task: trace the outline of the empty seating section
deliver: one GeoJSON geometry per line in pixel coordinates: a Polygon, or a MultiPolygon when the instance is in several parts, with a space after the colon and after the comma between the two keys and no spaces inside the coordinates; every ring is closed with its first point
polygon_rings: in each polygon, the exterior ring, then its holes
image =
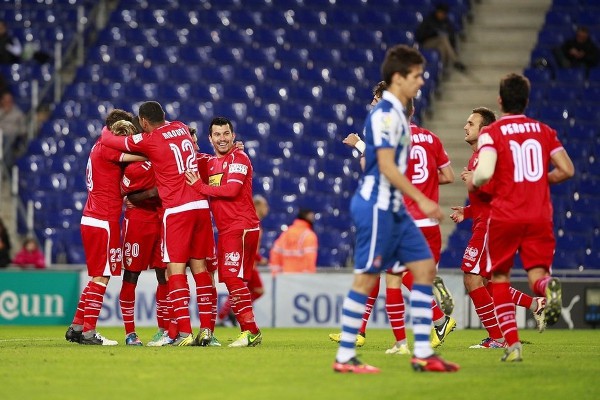
{"type": "MultiPolygon", "coordinates": [[[[557,130],[559,138],[572,159],[576,169],[576,176],[568,181],[551,187],[554,212],[554,223],[557,242],[554,263],[554,269],[579,269],[600,268],[600,252],[598,248],[600,241],[600,132],[598,128],[600,121],[600,65],[588,71],[579,68],[565,69],[559,68],[551,50],[574,35],[576,25],[587,25],[596,44],[600,43],[600,7],[597,2],[582,0],[553,0],[553,6],[547,13],[544,25],[538,35],[538,42],[532,52],[530,65],[524,72],[531,82],[532,88],[527,114],[549,124],[557,130]]],[[[463,233],[464,229],[461,223],[449,239],[450,243],[440,262],[440,267],[455,267],[460,265],[462,254],[460,250],[465,248],[468,238],[463,233]]]]}

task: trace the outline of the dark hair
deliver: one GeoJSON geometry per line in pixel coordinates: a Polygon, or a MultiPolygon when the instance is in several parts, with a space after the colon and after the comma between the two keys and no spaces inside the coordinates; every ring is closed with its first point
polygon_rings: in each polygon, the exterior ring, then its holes
{"type": "Polygon", "coordinates": [[[132,114],[124,110],[120,109],[113,109],[107,116],[105,122],[106,127],[110,130],[113,124],[118,121],[121,120],[132,122],[134,118],[132,114]]]}
{"type": "Polygon", "coordinates": [[[233,127],[232,123],[228,118],[219,116],[214,118],[213,119],[209,125],[209,129],[208,130],[209,136],[212,135],[212,129],[213,125],[220,126],[228,125],[232,133],[233,133],[233,127]]]}
{"type": "Polygon", "coordinates": [[[165,121],[165,113],[162,107],[159,102],[153,101],[148,101],[141,104],[139,108],[139,117],[147,120],[153,124],[160,123],[165,121]]]}
{"type": "Polygon", "coordinates": [[[437,3],[435,7],[435,11],[442,11],[446,13],[448,13],[450,9],[449,5],[445,3],[437,3]]]}
{"type": "Polygon", "coordinates": [[[473,114],[478,114],[482,117],[482,121],[480,126],[479,128],[490,125],[492,123],[496,121],[496,118],[495,113],[486,107],[477,107],[479,108],[474,108],[472,111],[473,114]]]}
{"type": "Polygon", "coordinates": [[[134,116],[131,122],[132,122],[139,134],[143,132],[143,129],[141,125],[139,116],[134,116]]]}
{"type": "Polygon", "coordinates": [[[523,113],[528,103],[530,88],[530,82],[526,77],[520,74],[512,73],[505,76],[500,83],[499,93],[502,103],[502,111],[506,113],[515,114],[519,114],[523,113]]]}
{"type": "Polygon", "coordinates": [[[581,25],[579,26],[578,26],[576,30],[577,32],[581,32],[589,34],[589,28],[586,26],[581,25]]]}
{"type": "Polygon", "coordinates": [[[383,94],[383,93],[388,87],[387,83],[384,81],[380,81],[374,86],[372,92],[374,97],[377,98],[381,98],[383,94]]]}
{"type": "Polygon", "coordinates": [[[399,73],[401,76],[406,77],[414,66],[423,65],[425,64],[425,59],[417,49],[401,44],[391,48],[387,51],[383,64],[382,62],[381,71],[382,77],[388,86],[391,84],[392,77],[395,73],[399,73]]]}
{"type": "Polygon", "coordinates": [[[298,213],[297,215],[297,219],[300,219],[311,223],[313,222],[312,219],[309,219],[309,215],[314,213],[315,212],[310,209],[306,208],[301,208],[298,213]]]}

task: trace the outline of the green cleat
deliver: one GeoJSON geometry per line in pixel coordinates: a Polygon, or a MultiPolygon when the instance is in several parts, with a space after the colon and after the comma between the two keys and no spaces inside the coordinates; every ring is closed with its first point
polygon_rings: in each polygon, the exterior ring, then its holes
{"type": "Polygon", "coordinates": [[[209,345],[213,336],[212,332],[207,328],[203,328],[200,332],[196,337],[194,341],[193,346],[196,346],[205,347],[209,345]]]}
{"type": "MultiPolygon", "coordinates": [[[[366,337],[365,333],[361,332],[360,331],[357,335],[355,343],[356,347],[363,347],[366,341],[366,337]]],[[[329,339],[337,343],[341,342],[341,333],[333,333],[328,335],[329,339]]]]}
{"type": "Polygon", "coordinates": [[[443,280],[440,276],[436,276],[433,281],[433,289],[435,297],[438,303],[441,310],[448,316],[452,314],[454,307],[454,301],[452,295],[445,285],[443,280]]]}
{"type": "Polygon", "coordinates": [[[455,329],[456,325],[456,321],[453,317],[446,316],[445,320],[443,324],[439,326],[433,326],[430,339],[432,348],[436,348],[442,345],[444,341],[451,332],[455,329]]]}
{"type": "Polygon", "coordinates": [[[556,278],[552,278],[549,282],[546,291],[545,321],[547,325],[552,325],[558,322],[561,313],[562,307],[562,292],[561,285],[560,281],[556,278]]]}
{"type": "Polygon", "coordinates": [[[505,353],[501,359],[501,361],[506,362],[521,362],[522,360],[522,346],[520,342],[517,342],[505,350],[505,353]]]}
{"type": "Polygon", "coordinates": [[[193,344],[194,340],[193,335],[191,334],[186,335],[188,336],[181,336],[181,334],[178,334],[178,335],[172,343],[169,344],[172,346],[190,346],[193,344]]]}
{"type": "Polygon", "coordinates": [[[221,344],[215,336],[213,335],[211,338],[210,343],[209,341],[208,347],[219,347],[223,346],[221,344]]]}
{"type": "Polygon", "coordinates": [[[237,339],[227,347],[254,347],[262,342],[262,334],[260,331],[254,335],[248,330],[241,332],[237,339]]]}

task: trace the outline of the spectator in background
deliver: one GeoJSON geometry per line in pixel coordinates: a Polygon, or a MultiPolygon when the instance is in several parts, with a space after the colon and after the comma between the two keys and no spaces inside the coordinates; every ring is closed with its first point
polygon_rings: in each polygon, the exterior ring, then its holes
{"type": "Polygon", "coordinates": [[[565,41],[561,46],[554,49],[554,54],[561,68],[571,68],[584,67],[588,69],[595,67],[600,60],[600,52],[597,46],[591,38],[587,27],[581,26],[576,29],[575,36],[565,41]]]}
{"type": "Polygon", "coordinates": [[[17,38],[10,35],[8,28],[5,21],[0,21],[0,64],[8,64],[19,63],[21,59],[22,50],[23,50],[20,42],[17,38]]]}
{"type": "Polygon", "coordinates": [[[270,262],[273,273],[283,272],[290,273],[297,273],[299,272],[312,273],[316,272],[316,265],[318,250],[318,240],[313,228],[315,213],[308,209],[300,209],[299,213],[291,226],[278,237],[274,243],[270,253],[270,262]]]}
{"type": "Polygon", "coordinates": [[[19,151],[20,146],[27,133],[26,128],[25,115],[15,103],[13,96],[10,92],[5,92],[0,97],[0,128],[3,139],[3,148],[4,162],[7,167],[11,167],[16,157],[15,153],[19,151]]]}
{"type": "Polygon", "coordinates": [[[422,48],[427,49],[436,49],[440,54],[444,67],[452,65],[458,70],[462,72],[466,72],[466,66],[458,59],[457,50],[457,46],[455,30],[451,20],[449,18],[449,8],[447,4],[439,3],[431,14],[424,18],[422,22],[417,28],[415,34],[415,38],[422,48]]]}
{"type": "Polygon", "coordinates": [[[0,217],[0,268],[5,268],[9,265],[11,261],[10,254],[11,248],[10,239],[8,234],[8,230],[6,228],[2,219],[0,217]]]}
{"type": "Polygon", "coordinates": [[[23,241],[23,245],[21,249],[15,256],[12,262],[16,265],[23,268],[28,268],[32,267],[36,269],[45,269],[46,267],[44,254],[40,249],[36,240],[32,237],[28,237],[23,241]]]}

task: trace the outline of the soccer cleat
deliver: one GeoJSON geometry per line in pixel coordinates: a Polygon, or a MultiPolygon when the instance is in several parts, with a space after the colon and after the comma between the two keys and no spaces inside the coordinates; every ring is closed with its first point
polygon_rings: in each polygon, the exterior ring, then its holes
{"type": "Polygon", "coordinates": [[[434,349],[442,345],[444,341],[451,332],[455,329],[456,325],[456,321],[453,317],[446,316],[443,324],[439,326],[435,326],[432,328],[430,340],[431,340],[431,345],[434,349]]]}
{"type": "Polygon", "coordinates": [[[385,354],[410,355],[412,353],[411,352],[407,344],[401,344],[395,343],[393,347],[385,351],[385,354]]]}
{"type": "Polygon", "coordinates": [[[452,295],[445,285],[442,278],[438,276],[436,276],[433,281],[433,288],[434,294],[439,305],[442,311],[448,316],[452,314],[454,307],[454,301],[452,295]]]}
{"type": "Polygon", "coordinates": [[[493,348],[491,349],[500,348],[506,348],[506,342],[500,342],[495,339],[489,337],[484,339],[483,339],[480,344],[469,346],[469,348],[493,348]]]}
{"type": "Polygon", "coordinates": [[[537,329],[541,334],[545,330],[546,326],[546,312],[545,308],[546,304],[546,299],[543,297],[536,297],[533,299],[536,304],[536,310],[533,311],[533,315],[536,322],[537,329]]]}
{"type": "Polygon", "coordinates": [[[506,362],[518,362],[522,361],[522,346],[520,342],[518,342],[507,348],[506,349],[501,361],[506,362]]]}
{"type": "MultiPolygon", "coordinates": [[[[365,333],[361,332],[359,332],[356,338],[356,342],[355,343],[356,347],[363,347],[366,341],[366,337],[365,333]]],[[[330,339],[331,340],[337,343],[341,342],[341,333],[333,333],[328,335],[330,339]]]]}
{"type": "Polygon", "coordinates": [[[344,373],[367,374],[375,374],[380,372],[380,369],[370,365],[362,363],[355,356],[348,361],[343,363],[336,361],[333,365],[333,369],[335,372],[344,373]]]}
{"type": "Polygon", "coordinates": [[[443,360],[442,358],[435,354],[425,358],[412,357],[411,362],[412,367],[415,371],[422,372],[456,372],[461,368],[457,364],[443,360]]]}
{"type": "Polygon", "coordinates": [[[126,345],[133,346],[143,346],[143,344],[135,332],[131,333],[126,336],[126,342],[125,340],[126,345]]]}
{"type": "Polygon", "coordinates": [[[562,292],[561,285],[560,281],[556,278],[552,278],[549,282],[546,291],[546,300],[545,317],[545,321],[547,325],[552,325],[559,321],[562,307],[562,292]]]}
{"type": "Polygon", "coordinates": [[[165,334],[166,334],[165,331],[162,331],[158,330],[147,344],[147,346],[153,347],[157,347],[162,346],[162,339],[165,334]]]}
{"type": "Polygon", "coordinates": [[[118,342],[113,340],[107,339],[97,332],[87,339],[83,334],[79,343],[85,345],[95,345],[110,346],[114,346],[118,345],[118,342]]]}
{"type": "Polygon", "coordinates": [[[223,346],[221,344],[218,340],[213,334],[211,338],[211,339],[208,345],[208,347],[219,347],[223,346]]]}
{"type": "Polygon", "coordinates": [[[200,332],[196,337],[194,341],[193,346],[198,346],[205,347],[209,345],[213,336],[212,332],[207,328],[203,328],[200,332]]]}
{"type": "Polygon", "coordinates": [[[80,343],[82,335],[82,331],[77,331],[75,330],[71,327],[69,327],[65,334],[65,338],[66,340],[71,342],[80,343]]]}
{"type": "Polygon", "coordinates": [[[248,330],[241,332],[237,339],[227,347],[254,347],[262,342],[262,334],[260,331],[254,335],[248,330]]]}
{"type": "Polygon", "coordinates": [[[172,346],[191,346],[194,340],[193,335],[191,334],[186,335],[188,336],[181,336],[179,333],[176,338],[169,344],[172,346]]]}

